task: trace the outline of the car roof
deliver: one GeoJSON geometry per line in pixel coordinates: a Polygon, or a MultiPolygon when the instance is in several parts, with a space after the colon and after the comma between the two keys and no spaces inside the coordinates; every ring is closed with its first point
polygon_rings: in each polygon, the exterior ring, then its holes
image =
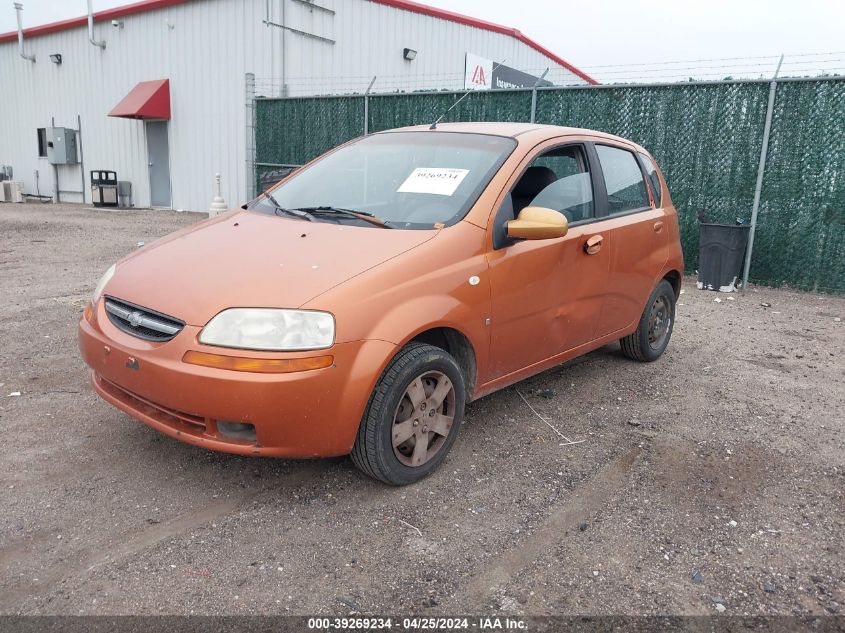
{"type": "Polygon", "coordinates": [[[382,132],[428,131],[432,133],[443,132],[473,133],[509,137],[521,141],[530,141],[537,142],[549,138],[564,136],[590,136],[625,144],[647,153],[645,149],[632,141],[618,136],[599,131],[581,128],[529,123],[507,122],[444,122],[438,123],[435,130],[430,130],[430,125],[419,125],[393,129],[382,132]]]}

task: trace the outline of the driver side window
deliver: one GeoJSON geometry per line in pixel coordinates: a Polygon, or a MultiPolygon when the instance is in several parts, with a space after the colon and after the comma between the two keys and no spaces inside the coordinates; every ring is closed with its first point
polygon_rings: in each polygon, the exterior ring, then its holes
{"type": "Polygon", "coordinates": [[[586,156],[581,145],[569,145],[553,149],[535,158],[523,174],[512,191],[514,217],[526,206],[536,206],[548,208],[562,213],[569,223],[595,218],[592,185],[586,156]]]}

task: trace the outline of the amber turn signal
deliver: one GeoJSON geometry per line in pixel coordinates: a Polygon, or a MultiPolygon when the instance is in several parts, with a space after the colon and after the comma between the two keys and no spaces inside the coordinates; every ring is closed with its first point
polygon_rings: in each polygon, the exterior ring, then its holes
{"type": "Polygon", "coordinates": [[[329,355],[315,357],[284,359],[268,359],[239,357],[206,353],[195,351],[187,351],[184,355],[182,360],[186,363],[227,370],[261,373],[287,373],[325,368],[333,365],[333,356],[329,355]]]}

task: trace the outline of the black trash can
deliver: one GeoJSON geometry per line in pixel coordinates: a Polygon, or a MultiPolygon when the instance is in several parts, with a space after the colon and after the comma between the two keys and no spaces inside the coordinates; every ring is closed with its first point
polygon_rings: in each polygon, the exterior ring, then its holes
{"type": "Polygon", "coordinates": [[[715,290],[725,292],[731,292],[736,290],[737,280],[741,278],[742,270],[748,239],[750,227],[746,225],[734,225],[707,223],[700,223],[698,283],[698,289],[715,290]]]}

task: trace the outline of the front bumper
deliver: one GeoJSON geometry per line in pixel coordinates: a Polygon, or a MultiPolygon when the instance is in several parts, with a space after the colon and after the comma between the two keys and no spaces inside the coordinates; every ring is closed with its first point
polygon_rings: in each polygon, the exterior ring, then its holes
{"type": "Polygon", "coordinates": [[[182,441],[214,450],[246,455],[289,457],[327,457],[347,454],[353,445],[360,421],[376,380],[395,351],[393,344],[382,341],[359,341],[337,344],[327,351],[277,354],[209,347],[198,343],[199,328],[187,325],[171,342],[155,343],[136,338],[117,329],[108,319],[101,299],[89,320],[83,316],[78,327],[80,352],[92,371],[92,384],[99,395],[114,406],[151,427],[182,441]],[[335,363],[328,368],[282,374],[263,374],[210,368],[184,363],[181,359],[187,350],[268,358],[287,358],[331,354],[335,363]],[[217,421],[250,423],[256,428],[256,442],[237,439],[219,433],[217,421]]]}

